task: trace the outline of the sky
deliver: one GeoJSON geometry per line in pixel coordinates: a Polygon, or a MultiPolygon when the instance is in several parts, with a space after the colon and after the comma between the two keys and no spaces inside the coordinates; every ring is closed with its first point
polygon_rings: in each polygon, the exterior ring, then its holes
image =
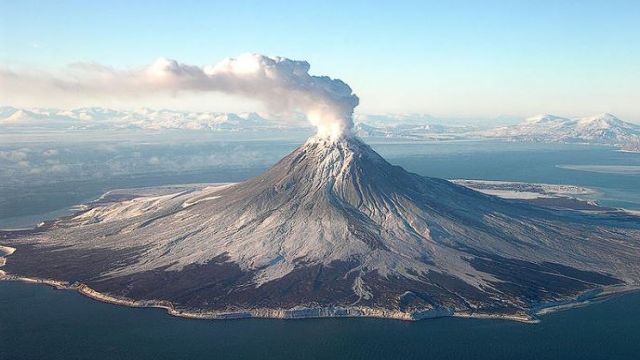
{"type": "MultiPolygon", "coordinates": [[[[563,116],[580,116],[609,112],[625,120],[640,123],[640,1],[358,1],[90,1],[20,1],[0,0],[0,69],[32,78],[67,74],[71,64],[97,64],[119,70],[142,69],[163,56],[186,64],[204,66],[248,52],[308,61],[311,75],[325,75],[345,81],[359,97],[358,113],[424,113],[442,117],[471,117],[528,116],[541,113],[550,113],[563,116]]],[[[255,101],[236,96],[207,93],[187,93],[144,96],[86,96],[81,92],[34,92],[0,83],[0,105],[57,107],[98,106],[133,108],[146,106],[191,110],[224,111],[253,111],[262,106],[255,101]]]]}

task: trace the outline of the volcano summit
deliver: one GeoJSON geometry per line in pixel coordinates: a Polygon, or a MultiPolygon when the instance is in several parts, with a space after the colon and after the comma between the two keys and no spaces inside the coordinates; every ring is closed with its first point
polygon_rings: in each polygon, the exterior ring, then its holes
{"type": "Polygon", "coordinates": [[[162,305],[176,314],[205,317],[259,316],[263,317],[372,316],[412,319],[443,315],[496,316],[528,319],[533,308],[575,300],[579,295],[621,291],[640,285],[640,218],[618,211],[583,212],[539,207],[523,201],[500,199],[444,180],[420,176],[388,163],[365,143],[350,134],[335,138],[313,137],[260,176],[241,183],[193,187],[147,189],[134,194],[110,193],[74,216],[53,221],[30,231],[3,232],[1,243],[17,250],[6,258],[5,277],[53,279],[98,298],[135,305],[162,305]]]}

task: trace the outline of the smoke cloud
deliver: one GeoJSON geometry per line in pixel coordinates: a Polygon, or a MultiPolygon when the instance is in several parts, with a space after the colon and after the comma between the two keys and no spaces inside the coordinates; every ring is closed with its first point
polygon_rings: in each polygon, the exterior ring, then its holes
{"type": "Polygon", "coordinates": [[[31,91],[35,89],[96,96],[106,95],[115,96],[143,96],[161,92],[168,92],[175,95],[185,92],[218,92],[258,100],[265,104],[269,111],[281,113],[300,111],[304,113],[310,122],[318,128],[318,135],[325,137],[336,137],[350,132],[353,126],[352,114],[359,100],[350,87],[342,81],[325,76],[309,75],[310,64],[305,61],[292,60],[282,57],[270,57],[258,54],[244,54],[235,58],[227,58],[217,64],[203,67],[184,64],[172,59],[161,58],[145,68],[134,70],[120,70],[93,63],[79,63],[70,65],[70,72],[64,76],[58,76],[42,73],[19,73],[0,69],[0,81],[7,91],[31,91]]]}

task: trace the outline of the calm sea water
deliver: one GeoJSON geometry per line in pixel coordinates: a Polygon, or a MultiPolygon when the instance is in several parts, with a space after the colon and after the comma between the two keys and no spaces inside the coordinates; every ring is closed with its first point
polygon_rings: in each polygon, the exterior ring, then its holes
{"type": "Polygon", "coordinates": [[[526,324],[508,321],[442,318],[415,322],[375,319],[238,320],[222,321],[181,319],[172,317],[157,309],[136,309],[97,302],[73,292],[56,290],[42,285],[0,282],[0,359],[266,359],[566,359],[637,359],[640,352],[640,293],[622,296],[589,306],[546,315],[540,324],[526,324]]]}
{"type": "MultiPolygon", "coordinates": [[[[269,320],[207,321],[174,318],[157,309],[135,309],[99,303],[69,291],[58,291],[45,286],[0,282],[0,359],[178,359],[182,358],[231,359],[241,358],[322,359],[348,358],[359,359],[440,359],[638,359],[640,352],[640,294],[626,295],[586,307],[547,315],[540,324],[533,325],[504,321],[443,318],[417,322],[371,319],[269,320]]],[[[557,183],[587,186],[599,190],[598,200],[605,205],[640,209],[640,154],[620,153],[611,149],[576,145],[539,145],[487,142],[427,143],[405,143],[374,142],[373,147],[392,162],[420,174],[439,177],[557,183]]],[[[65,177],[48,182],[26,180],[0,186],[0,227],[25,226],[62,213],[72,205],[95,198],[108,189],[195,182],[238,181],[257,174],[295,147],[295,143],[273,143],[256,141],[232,147],[237,166],[228,167],[215,163],[200,167],[139,171],[132,175],[108,174],[99,178],[65,177]],[[243,163],[242,150],[248,158],[262,160],[243,163]]],[[[223,151],[215,144],[202,144],[173,148],[170,154],[223,151]]],[[[170,156],[162,143],[145,146],[136,145],[135,152],[150,159],[165,151],[165,159],[170,156]]],[[[126,148],[112,157],[125,163],[139,157],[127,158],[124,154],[131,149],[126,148]]],[[[114,164],[114,159],[99,160],[114,164]]]]}

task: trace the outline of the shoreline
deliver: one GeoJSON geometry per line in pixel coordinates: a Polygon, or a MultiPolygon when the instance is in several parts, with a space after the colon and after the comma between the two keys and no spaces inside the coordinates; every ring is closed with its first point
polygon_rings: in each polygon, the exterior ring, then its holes
{"type": "MultiPolygon", "coordinates": [[[[530,324],[535,324],[541,321],[538,317],[555,312],[585,306],[598,301],[603,301],[613,296],[633,292],[640,290],[640,286],[606,287],[586,291],[571,299],[557,301],[540,304],[521,314],[497,314],[466,312],[456,312],[448,308],[437,308],[413,312],[366,307],[296,307],[288,309],[273,309],[269,308],[247,309],[237,309],[225,311],[198,311],[183,309],[177,309],[171,302],[164,300],[134,300],[122,297],[118,297],[99,292],[82,283],[71,283],[54,279],[34,278],[10,274],[0,269],[0,281],[12,281],[47,285],[59,290],[71,290],[99,302],[135,308],[153,308],[164,309],[168,315],[189,319],[218,320],[245,319],[249,318],[260,319],[301,319],[336,318],[354,318],[359,317],[409,321],[416,321],[433,318],[451,317],[475,319],[496,320],[507,320],[530,324]]],[[[0,245],[0,268],[7,263],[7,257],[14,253],[17,249],[7,246],[0,245]]]]}
{"type": "Polygon", "coordinates": [[[165,310],[168,315],[188,319],[214,320],[253,319],[271,319],[294,320],[329,318],[372,318],[407,321],[417,321],[436,318],[449,317],[496,320],[507,320],[533,324],[538,323],[539,319],[524,315],[504,315],[480,313],[457,313],[445,308],[434,309],[410,313],[394,310],[363,307],[320,307],[316,308],[304,307],[285,309],[260,308],[256,309],[241,309],[229,311],[195,311],[176,309],[169,301],[153,300],[134,300],[112,296],[97,291],[84,284],[69,284],[68,282],[50,279],[30,278],[2,273],[0,277],[0,281],[11,281],[47,285],[59,290],[69,290],[74,291],[93,300],[113,305],[125,306],[133,308],[155,308],[165,310]]]}

